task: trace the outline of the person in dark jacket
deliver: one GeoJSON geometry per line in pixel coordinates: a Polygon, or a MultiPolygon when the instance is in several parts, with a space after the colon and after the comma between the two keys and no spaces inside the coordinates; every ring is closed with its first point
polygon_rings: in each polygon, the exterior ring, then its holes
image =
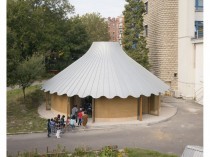
{"type": "Polygon", "coordinates": [[[50,137],[51,131],[50,119],[48,119],[47,126],[48,133],[48,137],[50,137]]]}

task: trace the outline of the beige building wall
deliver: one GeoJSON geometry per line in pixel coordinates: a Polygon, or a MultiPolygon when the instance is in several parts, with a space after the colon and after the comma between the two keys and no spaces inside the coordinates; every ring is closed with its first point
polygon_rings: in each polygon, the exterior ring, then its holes
{"type": "MultiPolygon", "coordinates": [[[[95,99],[95,122],[119,121],[123,121],[138,120],[141,111],[140,110],[140,99],[129,96],[129,97],[125,99],[118,97],[114,97],[113,99],[109,99],[105,97],[100,97],[102,98],[95,99]]],[[[70,112],[73,106],[75,101],[73,97],[70,98],[65,95],[59,96],[56,94],[51,94],[50,99],[51,97],[51,109],[56,111],[63,115],[63,113],[66,117],[70,115],[70,112]]],[[[151,97],[147,97],[143,96],[142,99],[142,113],[144,114],[148,114],[159,115],[160,107],[160,101],[159,96],[152,95],[151,97]]]]}
{"type": "Polygon", "coordinates": [[[66,115],[69,115],[70,113],[70,102],[67,96],[67,95],[58,96],[57,94],[52,94],[51,97],[51,107],[52,109],[62,113],[66,115]]]}
{"type": "MultiPolygon", "coordinates": [[[[122,121],[137,120],[138,118],[138,114],[141,115],[140,114],[140,107],[139,109],[138,107],[138,99],[131,96],[125,99],[124,99],[117,97],[116,97],[112,99],[108,99],[104,97],[98,98],[100,99],[95,99],[95,121],[98,122],[117,121],[122,121]],[[139,113],[138,112],[138,108],[139,110],[139,113]]],[[[142,113],[144,114],[148,114],[159,115],[160,109],[160,96],[157,96],[153,95],[149,98],[144,96],[142,98],[142,113]]]]}
{"type": "Polygon", "coordinates": [[[95,99],[95,120],[96,122],[101,121],[114,121],[133,120],[137,120],[137,99],[133,97],[129,97],[125,99],[119,98],[120,97],[115,97],[112,99],[108,99],[104,97],[100,97],[102,98],[95,99]]]}
{"type": "Polygon", "coordinates": [[[148,3],[148,13],[144,15],[144,25],[147,25],[148,29],[147,43],[149,50],[149,59],[151,66],[151,72],[154,74],[166,83],[171,86],[172,90],[177,90],[177,84],[178,62],[178,0],[143,0],[148,3]]]}
{"type": "Polygon", "coordinates": [[[142,111],[144,114],[148,114],[149,113],[149,109],[148,105],[149,101],[149,98],[145,96],[143,96],[142,99],[142,111]]]}
{"type": "Polygon", "coordinates": [[[160,96],[157,96],[152,94],[150,98],[150,102],[149,109],[150,107],[149,114],[150,114],[159,116],[161,108],[160,100],[160,96]]]}

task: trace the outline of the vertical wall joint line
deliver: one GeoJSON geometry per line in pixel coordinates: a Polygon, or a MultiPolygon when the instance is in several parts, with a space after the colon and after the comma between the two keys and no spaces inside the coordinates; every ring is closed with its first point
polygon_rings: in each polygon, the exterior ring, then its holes
{"type": "Polygon", "coordinates": [[[92,98],[92,123],[96,122],[95,121],[95,100],[96,99],[92,98]]]}
{"type": "Polygon", "coordinates": [[[142,121],[142,96],[140,96],[140,121],[142,121]]]}

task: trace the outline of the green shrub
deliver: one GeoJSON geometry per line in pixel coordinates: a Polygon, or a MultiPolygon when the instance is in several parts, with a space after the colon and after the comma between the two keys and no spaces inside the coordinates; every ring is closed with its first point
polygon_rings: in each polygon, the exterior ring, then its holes
{"type": "Polygon", "coordinates": [[[33,86],[26,89],[26,98],[24,101],[23,95],[21,89],[17,89],[13,90],[7,92],[7,133],[25,132],[42,131],[46,130],[46,120],[40,117],[38,113],[38,108],[44,101],[44,92],[40,90],[40,86],[33,86]]]}
{"type": "Polygon", "coordinates": [[[115,148],[114,150],[112,146],[107,146],[105,147],[101,150],[101,151],[99,155],[101,157],[117,157],[118,153],[118,152],[115,148]]]}
{"type": "Polygon", "coordinates": [[[139,156],[146,157],[178,157],[175,155],[167,154],[163,154],[156,151],[148,150],[137,148],[126,148],[125,151],[128,156],[129,157],[141,157],[139,156]]]}
{"type": "Polygon", "coordinates": [[[70,153],[65,150],[65,147],[63,147],[59,145],[57,145],[57,149],[53,150],[53,151],[42,154],[38,154],[37,151],[33,152],[26,152],[20,153],[19,152],[18,157],[178,157],[175,155],[167,154],[163,154],[156,151],[142,149],[140,148],[128,148],[124,149],[121,151],[118,150],[116,146],[106,146],[100,150],[99,151],[87,150],[89,149],[82,147],[74,149],[76,150],[72,153],[70,153]]]}

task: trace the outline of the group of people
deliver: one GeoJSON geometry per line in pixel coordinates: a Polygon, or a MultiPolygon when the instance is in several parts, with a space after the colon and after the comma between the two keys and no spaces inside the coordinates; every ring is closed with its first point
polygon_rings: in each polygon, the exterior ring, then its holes
{"type": "Polygon", "coordinates": [[[48,119],[47,124],[48,135],[46,136],[50,137],[50,135],[55,134],[57,138],[60,138],[60,134],[65,132],[67,130],[74,129],[76,125],[86,127],[86,125],[88,121],[88,116],[86,111],[85,111],[81,108],[80,107],[79,111],[75,105],[72,109],[71,115],[67,117],[66,122],[65,119],[65,115],[64,115],[61,117],[59,113],[56,118],[48,119]]]}
{"type": "Polygon", "coordinates": [[[66,125],[65,120],[65,116],[64,114],[61,118],[60,114],[58,114],[57,117],[49,119],[48,118],[47,127],[48,132],[48,136],[49,138],[51,134],[56,134],[56,137],[59,138],[60,138],[60,133],[63,132],[66,125]]]}
{"type": "Polygon", "coordinates": [[[88,120],[88,116],[86,110],[85,112],[83,108],[79,108],[81,109],[79,111],[75,105],[72,109],[72,112],[71,117],[75,117],[75,124],[79,124],[77,125],[79,126],[83,125],[85,128],[86,125],[88,120]]]}

